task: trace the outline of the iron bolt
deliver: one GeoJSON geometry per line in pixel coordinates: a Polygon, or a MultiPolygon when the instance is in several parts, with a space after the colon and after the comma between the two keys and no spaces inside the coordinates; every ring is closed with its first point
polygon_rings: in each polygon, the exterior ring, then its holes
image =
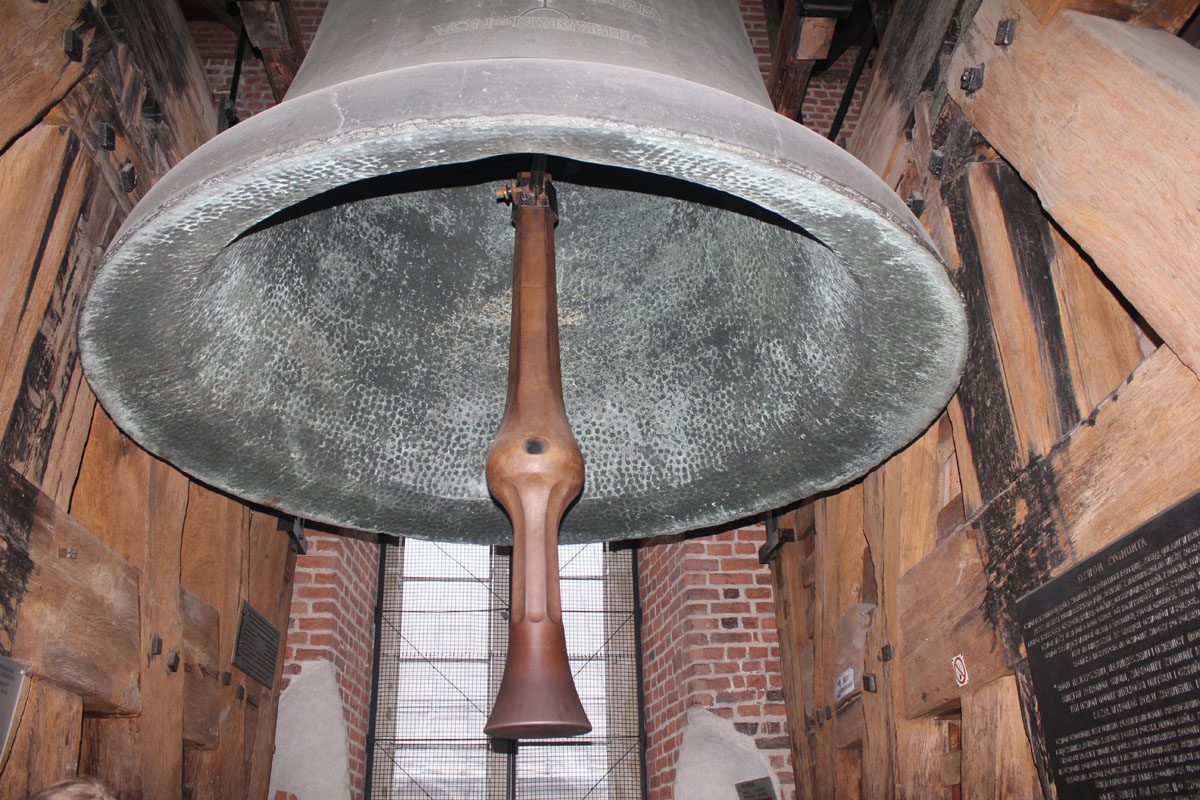
{"type": "Polygon", "coordinates": [[[919,191],[914,191],[909,194],[906,204],[915,216],[920,216],[923,212],[925,208],[925,199],[923,193],[919,191]]]}
{"type": "Polygon", "coordinates": [[[981,88],[983,84],[984,74],[984,64],[977,65],[965,68],[960,79],[960,88],[969,95],[973,94],[981,88]]]}
{"type": "Polygon", "coordinates": [[[928,167],[929,172],[940,180],[943,174],[946,160],[943,151],[936,149],[931,152],[928,167]]]}
{"type": "Polygon", "coordinates": [[[1013,43],[1016,22],[1016,18],[1007,18],[1001,20],[998,24],[996,35],[993,43],[998,46],[1007,47],[1013,43]]]}
{"type": "Polygon", "coordinates": [[[97,146],[101,149],[111,151],[115,150],[115,129],[105,122],[99,122],[97,128],[97,146]]]}
{"type": "Polygon", "coordinates": [[[138,183],[138,178],[136,169],[131,162],[127,161],[120,167],[119,173],[121,186],[126,193],[132,192],[138,183]]]}
{"type": "Polygon", "coordinates": [[[62,36],[62,43],[63,51],[70,61],[75,62],[81,62],[83,57],[83,39],[75,29],[64,29],[62,36]]]}

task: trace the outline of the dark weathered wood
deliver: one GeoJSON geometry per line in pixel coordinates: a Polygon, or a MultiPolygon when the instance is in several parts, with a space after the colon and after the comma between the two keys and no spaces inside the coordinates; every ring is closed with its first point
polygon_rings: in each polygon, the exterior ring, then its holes
{"type": "Polygon", "coordinates": [[[13,748],[0,775],[0,796],[8,798],[26,798],[32,793],[55,783],[76,777],[76,765],[80,750],[82,714],[82,703],[79,696],[49,681],[35,678],[30,683],[27,702],[14,736],[13,748]]]}
{"type": "Polygon", "coordinates": [[[773,52],[772,65],[767,82],[769,95],[777,112],[792,119],[797,118],[815,62],[828,54],[834,31],[836,20],[828,17],[808,17],[798,16],[800,3],[793,0],[786,5],[781,21],[780,34],[773,52]]]}
{"type": "Polygon", "coordinates": [[[1019,632],[1010,611],[1016,599],[1199,488],[1200,448],[1180,433],[1200,424],[1200,382],[1168,348],[1161,348],[1134,371],[1129,380],[1047,456],[1031,465],[1010,487],[971,522],[983,532],[983,553],[990,582],[985,611],[1012,653],[1018,652],[1019,632]],[[1169,454],[1171,468],[1163,469],[1163,454],[1169,454]]]}
{"type": "Polygon", "coordinates": [[[899,0],[892,12],[887,30],[882,34],[873,76],[864,98],[858,124],[847,149],[878,174],[885,177],[897,173],[907,159],[904,132],[921,90],[940,86],[948,62],[946,45],[953,21],[964,27],[973,16],[979,0],[899,0]]]}
{"type": "Polygon", "coordinates": [[[304,47],[300,36],[298,19],[291,0],[238,0],[238,6],[249,40],[260,51],[274,98],[277,102],[283,99],[304,58],[304,47]]]}
{"type": "Polygon", "coordinates": [[[49,126],[37,126],[0,157],[0,187],[7,202],[1,209],[14,219],[14,224],[0,226],[0,241],[7,255],[3,268],[5,279],[0,290],[0,425],[5,431],[2,449],[6,462],[29,459],[29,449],[38,445],[39,414],[14,408],[18,402],[39,405],[52,382],[54,350],[46,341],[47,332],[53,336],[53,321],[44,325],[44,313],[53,298],[69,294],[74,277],[66,256],[75,233],[75,223],[88,191],[90,167],[79,159],[80,143],[72,133],[49,126]]]}
{"type": "Polygon", "coordinates": [[[1200,369],[1200,270],[1196,270],[1200,238],[1200,172],[1182,165],[1195,163],[1195,131],[1200,128],[1200,52],[1168,33],[1068,11],[1042,26],[1019,0],[986,0],[952,61],[952,73],[974,65],[985,65],[985,85],[969,97],[954,84],[949,91],[969,119],[1006,158],[1037,193],[1043,207],[1088,255],[1161,337],[1195,371],[1200,369]],[[1003,17],[1016,18],[1018,32],[1010,47],[994,45],[995,26],[1003,17]]]}
{"type": "MultiPolygon", "coordinates": [[[[134,714],[142,708],[137,677],[138,653],[138,571],[55,506],[51,500],[6,467],[0,503],[10,508],[21,505],[30,492],[36,493],[27,535],[27,554],[32,565],[18,606],[10,656],[27,667],[33,675],[51,680],[81,696],[84,709],[91,713],[134,714]]],[[[6,532],[5,539],[10,547],[18,546],[18,531],[6,532]]]]}
{"type": "MultiPolygon", "coordinates": [[[[86,427],[60,433],[62,423],[73,421],[77,424],[90,412],[91,392],[83,392],[83,405],[65,420],[62,413],[71,399],[73,386],[78,401],[79,368],[76,329],[83,298],[99,259],[98,243],[108,241],[116,231],[118,206],[104,186],[97,186],[97,174],[86,164],[77,164],[76,169],[85,176],[75,203],[60,208],[55,225],[70,232],[60,250],[47,248],[43,253],[54,261],[42,260],[32,281],[45,286],[45,296],[31,297],[18,334],[31,333],[17,386],[17,393],[0,445],[0,457],[34,482],[41,484],[49,471],[54,484],[45,486],[61,498],[67,493],[66,480],[73,477],[73,465],[51,460],[51,454],[78,462],[86,427]],[[55,449],[64,436],[73,437],[64,450],[55,449]]],[[[5,377],[15,376],[15,370],[5,377]]]]}
{"type": "Polygon", "coordinates": [[[1013,421],[1020,467],[1029,459],[1044,454],[1081,419],[1068,364],[1068,353],[1050,266],[1054,253],[1049,226],[1034,197],[1005,163],[995,162],[970,164],[966,173],[967,212],[978,250],[987,299],[1013,421]]]}
{"type": "MultiPolygon", "coordinates": [[[[979,504],[985,503],[1005,489],[1016,476],[1026,460],[1018,445],[1018,438],[1005,380],[1004,368],[996,339],[995,327],[985,279],[979,239],[971,223],[969,183],[965,175],[949,184],[943,184],[942,194],[954,228],[956,249],[960,266],[953,278],[965,302],[969,324],[967,362],[956,398],[965,438],[971,449],[959,448],[959,459],[970,457],[973,467],[971,484],[978,487],[979,504]]],[[[964,492],[964,499],[968,501],[967,515],[979,509],[971,503],[972,493],[964,492]]]]}
{"type": "Polygon", "coordinates": [[[1041,23],[1046,24],[1061,12],[1070,10],[1118,20],[1141,26],[1151,26],[1161,28],[1172,33],[1178,33],[1193,15],[1200,4],[1195,0],[1158,0],[1152,4],[1136,0],[1022,0],[1041,23]]]}
{"type": "Polygon", "coordinates": [[[216,111],[203,65],[178,3],[170,0],[109,0],[117,13],[119,29],[112,34],[121,45],[123,64],[131,64],[144,80],[141,90],[123,94],[139,111],[146,106],[147,95],[162,110],[162,122],[148,127],[146,132],[170,165],[216,134],[216,111]]]}
{"type": "MultiPolygon", "coordinates": [[[[0,161],[0,183],[26,206],[18,210],[24,219],[32,199],[33,218],[42,224],[5,226],[15,258],[9,262],[13,274],[0,323],[0,348],[7,348],[0,359],[0,420],[5,424],[0,455],[34,482],[46,481],[45,490],[63,503],[74,479],[92,400],[79,373],[75,329],[83,294],[105,244],[114,236],[121,217],[148,186],[205,136],[203,116],[193,108],[185,109],[199,119],[184,125],[167,126],[145,113],[145,95],[157,71],[136,66],[132,48],[124,45],[97,49],[88,71],[45,116],[54,125],[40,125],[19,138],[0,161]],[[114,152],[96,147],[96,126],[103,121],[118,131],[114,152]],[[120,186],[119,169],[128,161],[139,173],[139,187],[129,195],[120,186]]],[[[169,16],[171,9],[156,1],[139,10],[147,21],[169,16]]],[[[174,108],[188,103],[168,91],[160,101],[174,108]]]]}

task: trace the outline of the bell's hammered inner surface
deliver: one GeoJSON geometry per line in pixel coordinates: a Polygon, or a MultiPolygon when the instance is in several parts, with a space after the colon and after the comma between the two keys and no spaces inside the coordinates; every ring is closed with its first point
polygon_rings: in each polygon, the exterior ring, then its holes
{"type": "Polygon", "coordinates": [[[954,389],[966,354],[963,307],[926,233],[892,190],[842,149],[772,110],[734,0],[333,0],[286,100],[206,142],[155,184],[130,214],[97,272],[80,320],[81,359],[90,385],[117,425],[143,447],[212,486],[311,520],[405,535],[479,542],[509,541],[509,523],[487,494],[483,467],[505,400],[513,231],[492,193],[541,153],[549,155],[562,210],[557,236],[563,398],[588,469],[583,494],[561,524],[565,542],[649,536],[723,524],[850,482],[911,440],[941,411],[954,389]]]}
{"type": "MultiPolygon", "coordinates": [[[[510,528],[488,495],[482,467],[504,407],[511,295],[512,227],[490,184],[428,187],[457,181],[435,171],[356,184],[285,210],[255,227],[222,250],[212,266],[164,301],[179,307],[142,346],[147,370],[136,383],[146,402],[167,403],[201,475],[214,474],[246,496],[314,518],[361,528],[478,542],[507,542],[510,528]]],[[[582,165],[557,162],[560,223],[556,231],[562,373],[567,411],[587,464],[583,497],[563,520],[562,541],[604,540],[686,529],[747,513],[746,496],[800,497],[871,465],[870,454],[890,446],[894,410],[909,407],[907,380],[936,342],[913,341],[916,307],[872,286],[883,276],[857,273],[828,248],[780,218],[725,195],[612,169],[605,187],[570,183],[569,173],[582,165]],[[610,188],[640,181],[663,194],[610,188]]],[[[504,175],[502,163],[467,165],[467,173],[504,175]]]]}

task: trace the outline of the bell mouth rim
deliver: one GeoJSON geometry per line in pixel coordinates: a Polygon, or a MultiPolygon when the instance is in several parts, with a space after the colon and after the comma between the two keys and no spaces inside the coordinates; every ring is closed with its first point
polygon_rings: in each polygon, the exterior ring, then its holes
{"type": "MultiPolygon", "coordinates": [[[[377,75],[299,96],[242,123],[205,144],[151,189],[116,237],[85,302],[80,325],[81,361],[95,394],[117,424],[142,446],[211,485],[247,497],[244,491],[193,465],[177,446],[148,427],[122,401],[123,388],[103,339],[103,317],[122,307],[117,286],[124,276],[165,260],[170,271],[186,281],[189,270],[204,269],[231,240],[279,210],[352,181],[443,162],[446,131],[455,133],[456,164],[511,152],[542,152],[608,166],[633,168],[686,180],[748,200],[799,225],[840,255],[865,226],[874,232],[886,262],[912,262],[911,276],[923,281],[939,319],[943,344],[923,378],[924,403],[906,413],[886,443],[849,460],[835,478],[814,483],[801,481],[760,492],[748,506],[698,508],[685,519],[671,517],[612,538],[639,538],[721,526],[853,481],[924,431],[951,398],[966,358],[966,324],[961,302],[929,240],[903,206],[874,196],[883,184],[860,165],[848,171],[867,173],[874,184],[856,187],[837,181],[786,155],[790,138],[820,142],[822,150],[843,151],[814,133],[754,103],[707,87],[695,87],[673,104],[677,109],[696,104],[696,92],[727,101],[719,135],[701,134],[695,110],[681,117],[691,125],[666,126],[649,120],[618,122],[598,113],[510,113],[484,101],[478,114],[437,117],[435,107],[411,107],[403,120],[382,121],[379,100],[389,92],[377,75]],[[829,227],[852,217],[860,227],[853,236],[829,227]],[[297,117],[314,122],[318,135],[294,131],[297,117]],[[645,169],[637,158],[655,157],[663,169],[645,169]],[[790,206],[784,201],[799,185],[806,194],[790,206]],[[263,141],[271,142],[266,154],[245,154],[263,141]],[[313,160],[319,155],[326,162],[314,176],[313,160]],[[691,167],[678,167],[683,156],[691,167]]],[[[480,77],[530,68],[510,58],[502,62],[476,61],[453,65],[455,71],[480,77]]],[[[291,504],[284,510],[333,524],[381,530],[291,504]]],[[[415,72],[444,82],[448,64],[396,70],[412,81],[415,72]]],[[[607,67],[628,85],[645,79],[642,71],[607,67]]],[[[423,538],[448,539],[444,531],[407,529],[403,533],[423,538]]],[[[591,541],[598,537],[574,537],[566,525],[562,542],[591,541]]],[[[249,496],[250,500],[271,505],[269,497],[249,496]]],[[[558,68],[540,63],[537,68],[554,72],[558,68]]]]}

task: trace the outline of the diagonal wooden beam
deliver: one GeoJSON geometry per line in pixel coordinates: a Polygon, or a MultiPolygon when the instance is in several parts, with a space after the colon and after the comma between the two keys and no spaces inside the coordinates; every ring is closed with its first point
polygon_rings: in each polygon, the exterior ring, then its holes
{"type": "Polygon", "coordinates": [[[305,54],[296,13],[291,0],[239,0],[238,5],[248,38],[261,54],[275,101],[281,101],[293,81],[305,54]]]}
{"type": "Polygon", "coordinates": [[[1158,27],[1172,33],[1178,33],[1200,6],[1200,0],[1159,0],[1149,3],[1138,0],[1023,0],[1024,4],[1042,23],[1046,23],[1063,11],[1077,11],[1122,21],[1141,26],[1158,27]]]}
{"type": "Polygon", "coordinates": [[[1036,191],[1042,205],[1192,371],[1200,374],[1200,171],[1195,170],[1200,113],[1200,51],[1167,32],[1068,11],[1043,26],[1020,0],[985,0],[952,58],[950,94],[967,118],[1036,191]],[[1016,20],[1011,45],[995,44],[1001,20],[1016,20]],[[956,78],[968,70],[981,71],[982,82],[969,93],[956,78]]]}

